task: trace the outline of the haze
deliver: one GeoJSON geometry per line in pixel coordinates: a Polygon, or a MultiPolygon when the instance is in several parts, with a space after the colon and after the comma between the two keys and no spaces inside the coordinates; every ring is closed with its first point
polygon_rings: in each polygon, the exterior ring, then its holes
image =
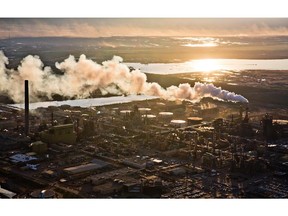
{"type": "Polygon", "coordinates": [[[45,37],[49,36],[58,37],[98,37],[121,36],[284,36],[288,35],[288,23],[286,18],[211,18],[159,18],[155,19],[151,18],[72,18],[66,18],[54,19],[45,18],[41,19],[37,18],[6,18],[0,20],[0,38],[17,37],[45,37]]]}

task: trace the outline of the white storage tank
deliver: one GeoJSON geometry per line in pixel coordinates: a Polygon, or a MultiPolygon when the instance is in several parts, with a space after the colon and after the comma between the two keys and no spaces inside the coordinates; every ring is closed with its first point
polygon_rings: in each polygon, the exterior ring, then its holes
{"type": "Polygon", "coordinates": [[[122,115],[127,116],[125,115],[129,115],[133,112],[130,110],[121,110],[120,113],[122,115]]]}
{"type": "Polygon", "coordinates": [[[145,108],[141,107],[143,108],[138,108],[138,111],[142,114],[149,113],[151,110],[151,108],[145,108]]]}
{"type": "Polygon", "coordinates": [[[156,117],[156,115],[149,114],[146,114],[142,115],[142,118],[153,119],[157,118],[156,117]]]}
{"type": "Polygon", "coordinates": [[[146,124],[152,122],[156,119],[156,115],[149,114],[145,114],[141,116],[145,124],[146,122],[146,124]]]}
{"type": "Polygon", "coordinates": [[[186,125],[186,121],[184,120],[171,120],[170,125],[171,123],[171,126],[179,128],[187,126],[186,125]]]}
{"type": "Polygon", "coordinates": [[[171,121],[173,117],[173,112],[159,112],[159,119],[162,120],[171,121]]]}
{"type": "Polygon", "coordinates": [[[130,117],[132,113],[132,110],[121,110],[120,113],[121,116],[125,119],[130,117]]]}

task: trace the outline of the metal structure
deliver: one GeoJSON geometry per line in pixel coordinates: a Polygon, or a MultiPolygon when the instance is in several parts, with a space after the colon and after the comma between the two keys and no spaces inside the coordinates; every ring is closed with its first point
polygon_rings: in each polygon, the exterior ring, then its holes
{"type": "Polygon", "coordinates": [[[24,95],[25,93],[25,135],[28,136],[29,134],[29,84],[28,80],[25,80],[24,95]]]}

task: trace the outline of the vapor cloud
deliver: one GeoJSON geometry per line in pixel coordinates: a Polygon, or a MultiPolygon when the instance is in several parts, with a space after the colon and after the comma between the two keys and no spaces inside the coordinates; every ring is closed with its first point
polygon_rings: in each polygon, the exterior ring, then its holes
{"type": "Polygon", "coordinates": [[[105,61],[99,64],[88,58],[83,53],[77,61],[72,54],[62,62],[55,64],[57,68],[63,72],[63,75],[57,75],[53,73],[50,67],[45,67],[38,56],[29,55],[23,59],[16,70],[7,69],[8,59],[1,50],[0,52],[0,93],[7,95],[16,102],[23,102],[24,89],[23,84],[26,79],[30,81],[30,93],[31,101],[39,101],[44,96],[52,99],[53,94],[58,94],[70,98],[74,97],[79,98],[88,98],[94,90],[99,90],[104,94],[110,93],[118,95],[127,94],[139,94],[155,96],[168,100],[188,100],[194,102],[198,102],[204,97],[210,97],[217,100],[248,103],[248,100],[242,96],[222,89],[211,84],[202,83],[196,82],[192,88],[187,82],[178,86],[171,86],[166,89],[162,88],[158,83],[152,82],[147,82],[147,76],[139,70],[129,70],[128,66],[123,63],[123,59],[118,56],[114,56],[111,60],[105,61]]]}

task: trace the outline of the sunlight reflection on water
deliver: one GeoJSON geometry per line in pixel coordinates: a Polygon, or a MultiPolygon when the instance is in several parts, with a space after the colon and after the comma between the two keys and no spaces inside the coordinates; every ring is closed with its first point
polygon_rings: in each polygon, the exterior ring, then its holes
{"type": "Polygon", "coordinates": [[[288,70],[288,59],[257,60],[249,59],[201,59],[199,60],[193,60],[181,63],[153,63],[149,64],[133,63],[125,63],[126,65],[134,67],[135,69],[139,69],[143,72],[157,74],[174,74],[179,73],[202,72],[206,72],[220,70],[230,70],[234,71],[249,70],[288,70]]]}

